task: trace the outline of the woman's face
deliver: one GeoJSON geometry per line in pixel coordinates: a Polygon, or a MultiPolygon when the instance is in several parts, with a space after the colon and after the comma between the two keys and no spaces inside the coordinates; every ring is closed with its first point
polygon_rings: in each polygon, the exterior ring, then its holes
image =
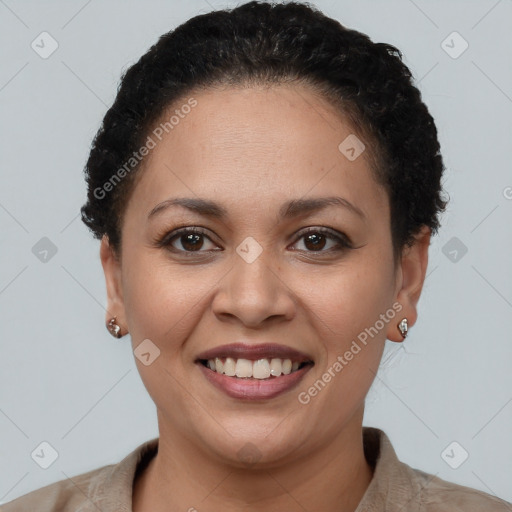
{"type": "MultiPolygon", "coordinates": [[[[390,226],[390,213],[386,191],[372,179],[363,147],[354,145],[354,132],[331,107],[305,86],[279,86],[195,93],[196,106],[182,110],[177,123],[159,138],[150,134],[156,143],[127,207],[122,228],[122,264],[110,257],[105,238],[102,242],[102,259],[107,279],[109,310],[130,333],[141,378],[157,408],[161,439],[179,439],[217,459],[234,464],[250,458],[271,463],[301,457],[351,430],[360,429],[365,397],[377,371],[386,338],[401,341],[396,325],[406,315],[411,326],[415,319],[414,304],[424,277],[425,259],[414,259],[408,279],[403,278],[409,267],[400,266],[394,271],[390,226]],[[217,374],[197,360],[205,351],[232,344],[249,346],[272,344],[301,352],[311,363],[291,374],[257,379],[217,374]],[[176,205],[165,205],[165,201],[178,198],[209,201],[225,214],[219,216],[176,205]],[[300,209],[303,201],[335,197],[342,199],[320,208],[300,209]],[[178,234],[174,231],[183,227],[200,229],[202,234],[178,234]]],[[[272,352],[265,346],[259,354],[239,352],[226,346],[219,355],[226,369],[225,357],[233,356],[237,373],[251,369],[260,376],[268,374],[267,363],[252,360],[268,358],[270,367],[279,374],[277,359],[287,359],[286,352],[272,352]],[[236,357],[252,361],[237,364],[236,357]]],[[[280,362],[281,372],[289,364],[280,362]]]]}

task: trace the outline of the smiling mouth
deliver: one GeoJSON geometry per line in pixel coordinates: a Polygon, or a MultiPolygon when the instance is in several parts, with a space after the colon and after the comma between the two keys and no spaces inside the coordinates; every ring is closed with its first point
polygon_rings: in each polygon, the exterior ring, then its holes
{"type": "Polygon", "coordinates": [[[217,357],[213,359],[199,359],[198,362],[213,372],[240,379],[247,379],[268,380],[291,374],[296,372],[307,366],[314,366],[313,361],[292,361],[291,359],[271,358],[263,358],[255,360],[240,358],[235,359],[230,357],[224,358],[217,357]]]}

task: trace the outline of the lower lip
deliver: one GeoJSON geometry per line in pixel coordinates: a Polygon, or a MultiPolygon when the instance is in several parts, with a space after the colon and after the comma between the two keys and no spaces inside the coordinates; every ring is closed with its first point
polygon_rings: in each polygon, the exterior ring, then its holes
{"type": "Polygon", "coordinates": [[[257,400],[273,398],[295,387],[312,367],[313,365],[309,364],[287,375],[265,379],[243,378],[231,377],[216,372],[198,362],[199,367],[208,381],[229,396],[235,398],[249,400],[257,400]]]}

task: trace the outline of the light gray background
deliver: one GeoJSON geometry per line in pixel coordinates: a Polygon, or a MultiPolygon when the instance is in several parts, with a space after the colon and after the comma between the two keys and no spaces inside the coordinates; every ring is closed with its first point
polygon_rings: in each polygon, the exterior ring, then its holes
{"type": "MultiPolygon", "coordinates": [[[[37,488],[119,460],[144,441],[158,435],[155,408],[138,375],[127,338],[116,342],[104,328],[105,286],[98,253],[99,247],[77,216],[86,194],[82,171],[93,136],[114,97],[120,73],[141,56],[158,37],[194,15],[237,3],[208,1],[72,1],[48,2],[0,0],[0,38],[2,65],[0,70],[1,140],[0,237],[0,346],[0,504],[37,488]],[[45,440],[58,450],[59,458],[45,471],[29,455],[45,440]],[[43,30],[49,32],[60,46],[48,59],[42,59],[30,46],[43,30]],[[59,250],[44,264],[31,251],[42,237],[48,237],[59,250]]],[[[382,368],[368,396],[365,424],[385,429],[401,459],[408,464],[451,481],[474,487],[512,501],[512,342],[512,176],[509,152],[512,132],[511,1],[319,1],[313,4],[348,26],[369,34],[372,40],[393,43],[402,50],[437,124],[447,172],[444,185],[452,198],[439,236],[433,239],[427,277],[419,309],[419,319],[403,346],[389,342],[382,368]],[[458,469],[452,469],[440,455],[454,440],[470,454],[458,469]],[[455,30],[470,44],[458,58],[451,58],[441,44],[455,30]],[[454,236],[468,249],[453,262],[443,252],[449,253],[454,236]]],[[[447,39],[452,52],[459,50],[461,41],[447,39]]],[[[458,447],[450,454],[456,462],[462,453],[458,447]]]]}

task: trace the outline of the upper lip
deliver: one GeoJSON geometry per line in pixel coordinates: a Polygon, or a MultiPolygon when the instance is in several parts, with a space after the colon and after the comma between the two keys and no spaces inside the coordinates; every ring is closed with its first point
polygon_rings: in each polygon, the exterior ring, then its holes
{"type": "Polygon", "coordinates": [[[255,360],[267,358],[269,359],[274,358],[289,359],[293,362],[304,362],[313,361],[310,356],[293,348],[277,344],[252,344],[236,343],[234,344],[226,344],[212,348],[201,353],[197,356],[196,361],[205,360],[230,357],[234,359],[244,358],[250,360],[255,360]]]}

